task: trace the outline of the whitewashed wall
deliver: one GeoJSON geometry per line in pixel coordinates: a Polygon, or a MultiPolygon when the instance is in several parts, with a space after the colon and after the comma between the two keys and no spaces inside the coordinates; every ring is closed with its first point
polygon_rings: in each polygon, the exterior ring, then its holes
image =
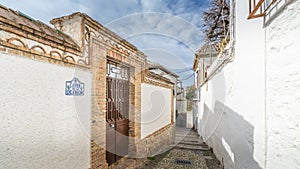
{"type": "Polygon", "coordinates": [[[50,168],[63,169],[67,168],[74,169],[85,169],[90,167],[90,141],[89,137],[90,133],[91,96],[91,73],[32,60],[20,57],[0,53],[0,77],[1,81],[0,108],[0,168],[9,169],[9,168],[20,169],[33,169],[50,168]],[[65,96],[65,82],[70,80],[74,77],[78,77],[81,81],[85,83],[85,95],[80,97],[65,96]]]}
{"type": "Polygon", "coordinates": [[[261,18],[251,20],[247,20],[247,3],[242,1],[237,1],[237,7],[235,60],[229,64],[211,80],[208,83],[208,92],[205,85],[201,89],[201,101],[198,105],[199,109],[199,115],[198,128],[205,141],[213,148],[215,153],[219,160],[224,162],[225,168],[255,168],[278,169],[286,168],[289,169],[299,168],[300,164],[300,152],[299,148],[300,144],[300,117],[299,113],[300,107],[300,60],[299,56],[300,50],[299,42],[300,22],[300,0],[292,1],[279,1],[265,20],[261,18]]]}
{"type": "Polygon", "coordinates": [[[265,57],[263,19],[247,20],[248,12],[248,1],[236,1],[236,34],[235,57],[234,61],[226,65],[222,71],[218,73],[215,77],[208,82],[208,92],[205,84],[201,89],[201,100],[198,106],[200,110],[199,115],[199,122],[198,130],[208,144],[213,148],[214,152],[219,160],[224,163],[226,169],[235,169],[250,168],[252,169],[263,168],[265,164],[265,97],[265,57]]]}
{"type": "MultiPolygon", "coordinates": [[[[152,72],[153,72],[168,79],[173,83],[174,83],[174,94],[178,93],[177,92],[178,87],[177,84],[177,78],[170,74],[168,74],[165,72],[159,69],[153,69],[149,71],[152,72]]],[[[174,95],[173,104],[173,110],[177,110],[178,112],[177,106],[178,108],[177,103],[177,95],[174,95]]],[[[174,111],[174,117],[176,117],[176,111],[174,111]]],[[[176,118],[173,119],[176,121],[176,118]]]]}
{"type": "Polygon", "coordinates": [[[186,113],[187,111],[187,101],[185,97],[186,97],[186,91],[183,89],[182,93],[178,95],[176,101],[177,101],[176,104],[176,110],[178,110],[178,113],[186,113]]]}
{"type": "Polygon", "coordinates": [[[300,37],[300,0],[296,0],[280,12],[274,10],[273,13],[277,13],[274,19],[266,27],[266,32],[267,74],[267,107],[266,107],[268,118],[268,139],[267,166],[271,169],[280,169],[284,168],[289,169],[295,169],[300,167],[300,47],[299,43],[300,37]]]}
{"type": "Polygon", "coordinates": [[[193,126],[193,112],[191,111],[187,111],[186,114],[186,128],[192,128],[193,126]]]}
{"type": "Polygon", "coordinates": [[[146,137],[150,134],[154,132],[171,123],[171,117],[172,111],[171,113],[172,95],[172,90],[170,89],[165,88],[148,84],[142,84],[141,87],[141,138],[145,138],[146,137]]]}

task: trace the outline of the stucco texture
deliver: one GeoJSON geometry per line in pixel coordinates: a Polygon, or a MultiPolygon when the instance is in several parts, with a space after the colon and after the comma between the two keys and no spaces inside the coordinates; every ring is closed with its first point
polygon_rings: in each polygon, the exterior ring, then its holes
{"type": "Polygon", "coordinates": [[[171,89],[155,86],[148,84],[142,84],[141,103],[141,109],[142,107],[141,116],[141,138],[143,138],[167,125],[171,123],[171,114],[172,116],[171,108],[172,100],[171,89]]]}
{"type": "Polygon", "coordinates": [[[90,167],[90,141],[89,137],[90,129],[91,99],[90,95],[91,87],[91,74],[87,72],[65,67],[33,60],[11,55],[0,53],[1,58],[0,65],[1,92],[0,101],[0,168],[7,169],[39,169],[43,168],[50,169],[64,169],[68,168],[73,169],[82,169],[90,167]],[[65,82],[73,79],[73,77],[77,77],[80,81],[85,83],[85,95],[74,97],[65,95],[65,82]]]}
{"type": "MultiPolygon", "coordinates": [[[[248,12],[248,7],[246,1],[236,1],[236,30],[234,60],[228,64],[209,81],[201,87],[200,91],[201,95],[198,107],[200,110],[198,116],[199,117],[198,130],[203,139],[213,150],[216,156],[223,164],[226,169],[232,169],[251,168],[256,169],[263,168],[265,164],[265,96],[265,58],[263,20],[262,18],[254,20],[247,20],[248,12]]],[[[208,75],[213,69],[213,65],[208,69],[208,75]]]]}
{"type": "Polygon", "coordinates": [[[277,1],[271,9],[270,14],[264,18],[258,18],[251,20],[247,20],[247,3],[240,1],[236,1],[236,36],[235,53],[233,62],[229,63],[200,89],[201,95],[201,100],[198,106],[200,110],[199,115],[198,128],[200,133],[203,138],[213,149],[218,159],[223,163],[225,168],[232,169],[249,168],[280,169],[284,168],[289,169],[299,168],[300,164],[299,156],[300,152],[299,148],[300,144],[300,117],[299,113],[300,105],[300,60],[299,56],[300,50],[299,45],[300,19],[300,0],[292,0],[290,1],[277,1]]]}
{"type": "Polygon", "coordinates": [[[272,21],[266,26],[266,34],[267,68],[266,66],[267,74],[267,103],[266,107],[268,118],[267,127],[268,125],[268,138],[267,167],[271,169],[280,169],[284,168],[289,169],[295,169],[300,167],[300,112],[300,58],[299,37],[300,29],[300,0],[295,0],[281,11],[274,11],[276,15],[272,21]]]}

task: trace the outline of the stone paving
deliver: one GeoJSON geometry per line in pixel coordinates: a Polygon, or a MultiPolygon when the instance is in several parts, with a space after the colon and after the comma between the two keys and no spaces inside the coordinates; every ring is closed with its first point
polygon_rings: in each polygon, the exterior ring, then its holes
{"type": "Polygon", "coordinates": [[[169,147],[167,147],[156,155],[152,157],[148,157],[148,159],[128,159],[124,161],[122,165],[113,168],[120,169],[126,168],[131,169],[222,169],[220,162],[216,158],[209,147],[204,143],[201,140],[196,132],[192,130],[179,127],[176,127],[175,143],[169,147]]]}

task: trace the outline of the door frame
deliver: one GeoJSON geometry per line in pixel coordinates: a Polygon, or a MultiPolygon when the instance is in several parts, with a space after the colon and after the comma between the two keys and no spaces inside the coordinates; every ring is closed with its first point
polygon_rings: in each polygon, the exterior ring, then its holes
{"type": "Polygon", "coordinates": [[[130,103],[130,96],[131,84],[130,80],[131,74],[131,68],[129,65],[125,64],[109,59],[107,59],[106,68],[106,119],[106,160],[108,165],[112,165],[118,161],[128,154],[129,150],[129,125],[130,103]],[[120,109],[120,103],[116,104],[116,99],[120,99],[121,105],[125,103],[124,102],[124,96],[128,95],[125,102],[126,105],[121,106],[123,109],[126,107],[125,114],[125,118],[119,116],[122,116],[119,111],[120,109]],[[126,86],[126,89],[123,88],[122,94],[117,86],[121,84],[126,86]],[[121,73],[113,72],[112,68],[121,68],[121,73]],[[114,89],[111,88],[111,82],[113,81],[114,89]],[[127,75],[123,72],[122,68],[127,71],[127,75]],[[114,108],[113,113],[109,109],[114,108]],[[125,143],[120,145],[120,142],[124,142],[125,143]],[[120,94],[122,95],[123,98],[120,98],[120,94]],[[110,118],[115,118],[111,121],[108,121],[112,119],[110,118]]]}

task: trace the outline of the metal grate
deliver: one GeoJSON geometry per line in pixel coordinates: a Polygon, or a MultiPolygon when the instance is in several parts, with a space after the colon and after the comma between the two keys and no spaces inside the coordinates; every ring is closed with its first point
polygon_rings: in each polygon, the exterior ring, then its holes
{"type": "Polygon", "coordinates": [[[175,160],[175,164],[186,165],[193,165],[193,161],[189,160],[185,160],[177,159],[175,160]]]}

